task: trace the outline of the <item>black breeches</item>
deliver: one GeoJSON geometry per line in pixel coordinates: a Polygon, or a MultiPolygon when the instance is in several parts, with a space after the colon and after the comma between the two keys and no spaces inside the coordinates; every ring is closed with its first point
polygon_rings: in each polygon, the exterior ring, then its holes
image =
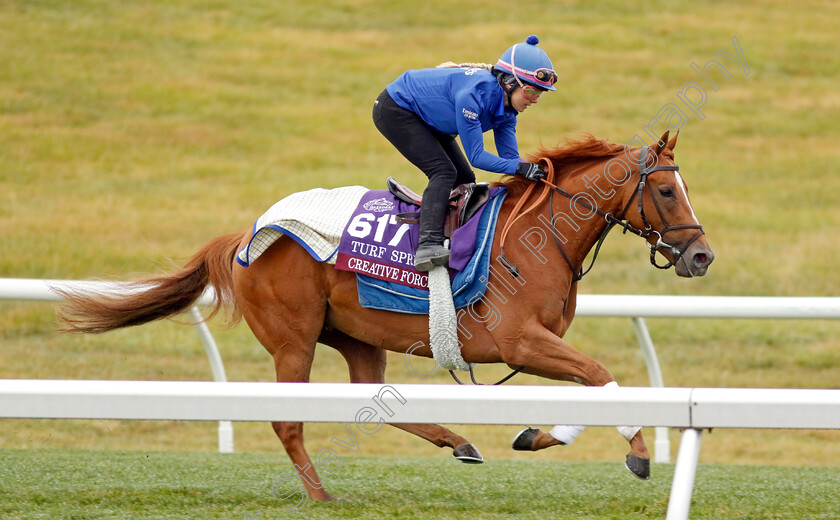
{"type": "Polygon", "coordinates": [[[461,184],[475,182],[475,176],[467,160],[453,136],[440,133],[427,124],[416,114],[397,105],[385,89],[378,97],[373,109],[373,120],[376,127],[392,144],[395,148],[428,177],[429,183],[423,194],[423,204],[421,212],[421,241],[429,240],[442,242],[444,218],[450,190],[461,184]]]}

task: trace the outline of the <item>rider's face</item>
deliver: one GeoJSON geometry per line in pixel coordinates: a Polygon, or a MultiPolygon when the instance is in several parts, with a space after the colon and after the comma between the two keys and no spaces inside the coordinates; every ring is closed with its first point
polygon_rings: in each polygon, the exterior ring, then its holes
{"type": "Polygon", "coordinates": [[[540,91],[529,86],[525,87],[536,91],[538,93],[536,97],[532,97],[534,93],[530,93],[532,96],[528,96],[522,87],[516,87],[510,97],[510,102],[512,107],[518,112],[522,112],[530,105],[538,102],[540,91]]]}

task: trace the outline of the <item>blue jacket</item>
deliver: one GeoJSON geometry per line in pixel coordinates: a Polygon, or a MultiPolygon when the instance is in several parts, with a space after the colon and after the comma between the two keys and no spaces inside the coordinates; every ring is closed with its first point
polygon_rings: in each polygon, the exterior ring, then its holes
{"type": "Polygon", "coordinates": [[[517,111],[504,109],[504,92],[491,72],[485,69],[437,68],[407,71],[386,87],[389,94],[398,105],[417,114],[434,129],[444,134],[459,136],[469,162],[476,168],[493,172],[513,174],[520,162],[515,132],[517,111]],[[494,129],[495,142],[499,157],[484,150],[483,132],[494,129]]]}

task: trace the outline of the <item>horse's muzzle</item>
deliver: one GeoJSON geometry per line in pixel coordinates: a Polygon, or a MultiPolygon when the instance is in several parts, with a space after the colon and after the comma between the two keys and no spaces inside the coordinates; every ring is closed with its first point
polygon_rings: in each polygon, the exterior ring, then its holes
{"type": "Polygon", "coordinates": [[[675,271],[678,276],[685,277],[697,277],[705,275],[709,266],[713,261],[715,257],[713,252],[704,239],[702,239],[693,242],[680,257],[675,264],[675,271]]]}

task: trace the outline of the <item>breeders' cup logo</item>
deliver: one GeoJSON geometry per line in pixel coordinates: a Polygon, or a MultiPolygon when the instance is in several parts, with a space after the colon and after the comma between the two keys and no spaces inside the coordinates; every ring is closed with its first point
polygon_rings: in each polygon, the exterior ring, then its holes
{"type": "Polygon", "coordinates": [[[376,212],[384,212],[389,211],[394,209],[394,205],[391,201],[384,198],[374,199],[363,204],[363,208],[366,210],[376,212]]]}

